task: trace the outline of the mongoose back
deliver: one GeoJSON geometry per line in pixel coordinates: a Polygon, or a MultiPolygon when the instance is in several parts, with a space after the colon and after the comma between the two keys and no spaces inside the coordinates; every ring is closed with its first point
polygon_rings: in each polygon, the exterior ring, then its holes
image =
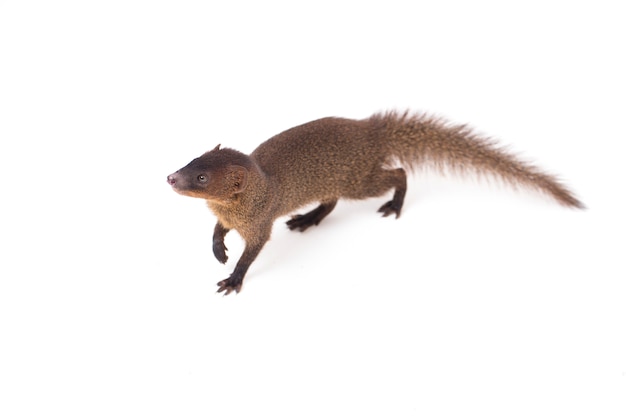
{"type": "Polygon", "coordinates": [[[386,112],[361,120],[338,118],[323,118],[287,130],[269,139],[247,155],[232,149],[216,147],[167,177],[168,183],[180,194],[204,199],[217,218],[213,236],[213,252],[218,261],[225,263],[228,259],[223,237],[234,228],[245,241],[245,249],[230,277],[218,283],[218,292],[239,292],[246,272],[270,237],[273,222],[279,217],[290,214],[308,204],[316,202],[320,205],[308,213],[293,215],[287,223],[288,229],[304,231],[311,226],[319,224],[335,207],[339,199],[363,199],[381,196],[394,189],[392,199],[379,208],[383,216],[400,215],[407,187],[406,170],[424,165],[461,174],[470,173],[492,176],[512,185],[530,188],[549,195],[566,207],[583,208],[583,204],[554,177],[504,151],[491,140],[481,137],[464,125],[452,125],[440,119],[418,114],[386,112]]]}

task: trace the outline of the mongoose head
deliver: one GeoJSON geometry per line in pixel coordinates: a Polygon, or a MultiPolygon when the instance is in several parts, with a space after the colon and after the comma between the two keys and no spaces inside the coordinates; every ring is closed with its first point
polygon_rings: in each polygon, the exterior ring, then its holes
{"type": "Polygon", "coordinates": [[[167,181],[178,194],[219,202],[229,201],[245,190],[248,182],[249,171],[252,165],[249,157],[242,153],[235,150],[226,148],[221,149],[219,145],[212,150],[193,160],[187,165],[167,177],[167,181]]]}

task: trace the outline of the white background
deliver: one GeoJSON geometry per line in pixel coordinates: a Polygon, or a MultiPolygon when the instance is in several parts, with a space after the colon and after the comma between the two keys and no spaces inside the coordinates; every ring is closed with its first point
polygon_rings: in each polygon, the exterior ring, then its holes
{"type": "Polygon", "coordinates": [[[0,1],[0,177],[2,181],[0,271],[0,416],[319,416],[323,415],[454,416],[626,416],[626,294],[624,256],[625,25],[622,5],[614,1],[557,1],[317,2],[96,1],[0,1]],[[379,110],[407,108],[434,113],[459,123],[468,123],[566,180],[589,208],[585,212],[565,209],[535,194],[472,181],[428,175],[413,175],[401,219],[380,219],[376,210],[386,199],[342,203],[320,226],[303,234],[289,232],[280,219],[269,242],[249,272],[241,295],[215,295],[216,283],[230,274],[243,246],[235,232],[226,238],[231,260],[224,267],[211,256],[211,234],[215,219],[202,202],[172,193],[165,176],[219,143],[248,153],[264,140],[289,127],[324,116],[363,118],[379,110]]]}

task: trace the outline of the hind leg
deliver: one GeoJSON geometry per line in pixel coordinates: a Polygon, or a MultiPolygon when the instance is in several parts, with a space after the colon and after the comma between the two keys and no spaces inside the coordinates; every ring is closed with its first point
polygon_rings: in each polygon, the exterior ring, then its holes
{"type": "Polygon", "coordinates": [[[378,184],[373,184],[371,185],[376,186],[385,191],[391,188],[396,188],[392,199],[379,208],[378,212],[383,213],[383,217],[386,217],[394,213],[397,219],[400,215],[404,200],[407,188],[407,179],[406,172],[401,168],[391,170],[384,170],[385,174],[380,176],[379,179],[378,184]]]}
{"type": "Polygon", "coordinates": [[[313,210],[305,214],[292,216],[291,220],[287,221],[286,223],[289,229],[292,230],[298,229],[302,232],[311,226],[319,224],[323,218],[325,218],[335,207],[337,203],[337,199],[332,201],[323,203],[313,210]]]}

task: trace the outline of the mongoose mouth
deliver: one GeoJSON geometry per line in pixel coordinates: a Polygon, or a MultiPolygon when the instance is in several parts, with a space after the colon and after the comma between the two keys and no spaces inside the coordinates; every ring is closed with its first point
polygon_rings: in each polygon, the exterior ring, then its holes
{"type": "Polygon", "coordinates": [[[167,183],[172,186],[172,189],[176,192],[183,195],[186,195],[180,187],[180,182],[178,177],[175,172],[174,174],[168,175],[167,178],[167,183]]]}

